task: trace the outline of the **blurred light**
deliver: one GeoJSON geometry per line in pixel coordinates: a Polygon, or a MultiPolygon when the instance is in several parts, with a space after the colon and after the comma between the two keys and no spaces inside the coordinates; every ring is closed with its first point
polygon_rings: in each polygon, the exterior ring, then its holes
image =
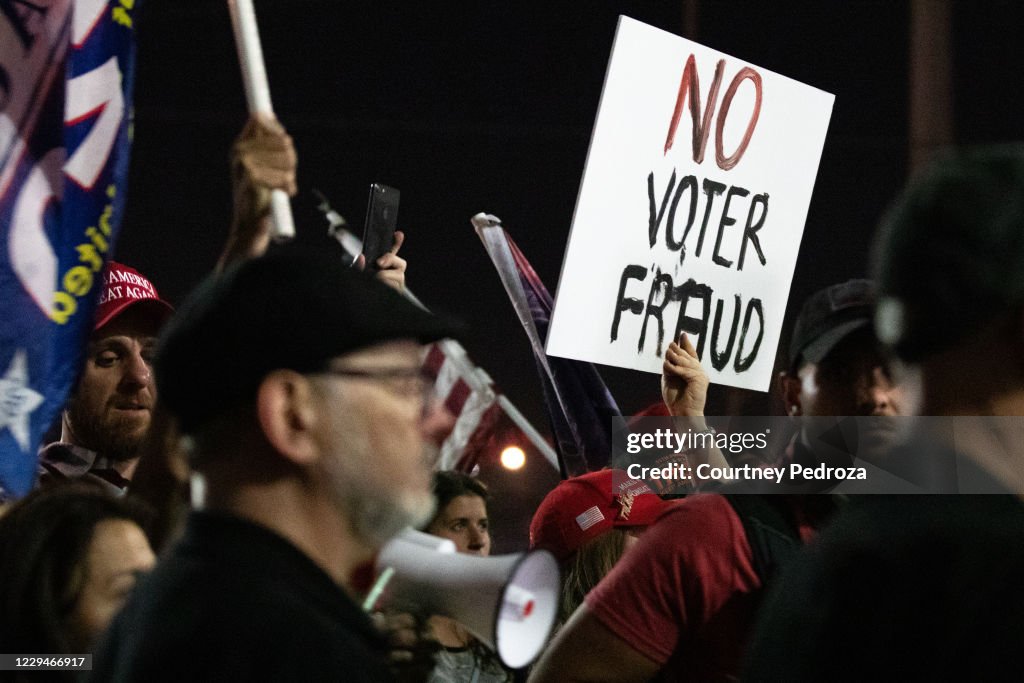
{"type": "Polygon", "coordinates": [[[501,464],[507,469],[512,470],[517,470],[523,467],[525,463],[525,453],[520,447],[512,445],[505,448],[500,455],[501,464]]]}

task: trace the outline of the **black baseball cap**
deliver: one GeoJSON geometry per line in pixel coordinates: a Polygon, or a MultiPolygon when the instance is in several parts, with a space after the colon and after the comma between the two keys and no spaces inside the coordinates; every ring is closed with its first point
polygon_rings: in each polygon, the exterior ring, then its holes
{"type": "Polygon", "coordinates": [[[205,280],[188,298],[163,330],[158,346],[155,366],[160,402],[177,417],[183,433],[192,433],[207,420],[244,399],[253,397],[264,377],[277,368],[311,373],[325,368],[334,357],[385,341],[407,339],[424,343],[459,335],[463,327],[454,321],[423,310],[369,274],[344,267],[337,252],[289,244],[205,280]]]}
{"type": "Polygon", "coordinates": [[[916,362],[968,336],[994,317],[1024,303],[1024,144],[967,147],[939,154],[928,168],[911,182],[883,219],[875,244],[874,264],[880,293],[876,324],[878,336],[906,361],[916,362]]]}
{"type": "Polygon", "coordinates": [[[799,314],[789,345],[789,355],[790,367],[795,369],[807,362],[817,363],[824,359],[832,349],[851,333],[871,325],[875,299],[873,282],[863,279],[854,279],[827,287],[816,292],[806,300],[799,314]]]}

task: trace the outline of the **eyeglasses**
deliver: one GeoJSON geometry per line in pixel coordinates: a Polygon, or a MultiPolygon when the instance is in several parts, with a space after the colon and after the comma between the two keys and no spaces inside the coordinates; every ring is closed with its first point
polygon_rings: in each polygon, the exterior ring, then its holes
{"type": "Polygon", "coordinates": [[[361,379],[380,381],[390,392],[403,397],[414,397],[420,399],[425,412],[432,401],[434,379],[421,366],[413,367],[368,369],[342,368],[330,368],[311,374],[324,374],[361,379]]]}

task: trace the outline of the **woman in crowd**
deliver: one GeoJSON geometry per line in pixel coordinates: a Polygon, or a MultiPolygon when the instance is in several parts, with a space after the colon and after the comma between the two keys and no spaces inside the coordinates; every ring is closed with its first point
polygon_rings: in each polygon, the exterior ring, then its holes
{"type": "MultiPolygon", "coordinates": [[[[155,559],[143,529],[143,513],[123,499],[116,499],[97,487],[84,482],[72,482],[36,491],[10,507],[0,519],[0,644],[0,652],[12,653],[79,654],[91,653],[110,621],[127,599],[139,577],[153,566],[155,559]]],[[[74,678],[72,671],[55,672],[51,678],[74,678]]]]}
{"type": "MultiPolygon", "coordinates": [[[[450,471],[442,471],[435,474],[434,491],[437,513],[424,529],[427,533],[453,541],[459,552],[485,557],[490,554],[491,544],[487,506],[489,494],[484,484],[466,474],[450,471]]],[[[512,680],[511,673],[502,667],[496,654],[477,640],[458,622],[448,617],[433,616],[427,621],[432,636],[442,645],[429,683],[467,682],[482,683],[503,683],[512,680]]]]}

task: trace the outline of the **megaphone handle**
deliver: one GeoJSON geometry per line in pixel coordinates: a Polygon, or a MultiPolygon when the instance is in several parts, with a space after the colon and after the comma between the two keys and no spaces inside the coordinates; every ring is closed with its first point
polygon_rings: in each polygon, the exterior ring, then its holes
{"type": "Polygon", "coordinates": [[[372,586],[363,603],[362,608],[364,612],[368,612],[372,611],[375,605],[380,598],[387,585],[395,574],[395,570],[391,567],[386,567],[381,573],[372,586]]]}

